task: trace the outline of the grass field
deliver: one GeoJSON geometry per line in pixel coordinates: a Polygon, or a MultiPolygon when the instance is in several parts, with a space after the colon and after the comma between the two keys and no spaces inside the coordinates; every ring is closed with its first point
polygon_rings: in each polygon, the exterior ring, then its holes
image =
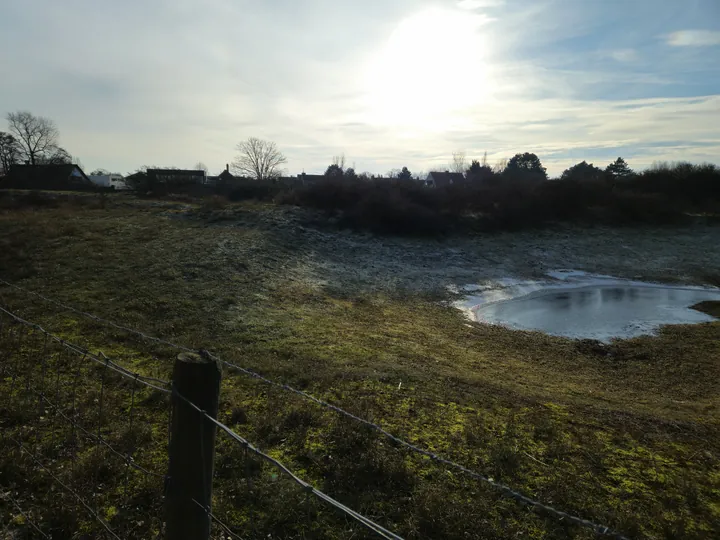
{"type": "MultiPolygon", "coordinates": [[[[296,239],[307,224],[273,225],[284,210],[271,205],[141,201],[132,198],[83,196],[76,200],[0,203],[0,277],[75,307],[184,345],[211,350],[225,359],[286,382],[377,423],[401,437],[474,469],[559,509],[612,527],[632,538],[714,538],[720,533],[720,323],[665,329],[659,334],[604,346],[468,323],[443,289],[377,286],[339,287],[321,253],[329,247],[296,239]]],[[[407,538],[592,538],[593,532],[529,510],[475,480],[396,445],[376,433],[330,411],[228,371],[224,374],[220,419],[331,496],[407,538]]],[[[363,538],[366,533],[303,494],[221,438],[216,467],[216,512],[243,538],[363,538]]],[[[15,313],[146,374],[168,378],[176,351],[150,343],[6,287],[1,288],[2,303],[15,313]]],[[[47,479],[27,472],[29,464],[4,447],[0,460],[0,490],[12,490],[29,515],[58,538],[100,538],[96,522],[68,514],[58,526],[56,516],[64,498],[47,490],[47,479]]],[[[110,524],[130,537],[150,538],[159,531],[157,492],[139,481],[131,487],[147,497],[133,499],[132,511],[117,503],[125,469],[108,467],[99,508],[110,524]]],[[[167,417],[162,406],[148,394],[139,409],[144,464],[164,468],[167,417]]],[[[7,377],[3,382],[2,428],[23,437],[23,399],[7,377]]],[[[699,249],[696,260],[689,254],[672,278],[708,283],[719,278],[720,268],[708,268],[699,249]]],[[[25,518],[0,498],[0,531],[33,537],[25,518]]],[[[82,472],[97,466],[89,453],[67,480],[89,491],[94,484],[82,472]]],[[[15,356],[30,362],[41,344],[30,336],[15,356]]],[[[127,400],[127,391],[108,388],[108,399],[127,400]]],[[[372,261],[374,240],[365,240],[363,256],[372,261]]],[[[466,241],[483,246],[483,236],[466,241]]],[[[389,244],[377,241],[378,252],[389,244]]]]}

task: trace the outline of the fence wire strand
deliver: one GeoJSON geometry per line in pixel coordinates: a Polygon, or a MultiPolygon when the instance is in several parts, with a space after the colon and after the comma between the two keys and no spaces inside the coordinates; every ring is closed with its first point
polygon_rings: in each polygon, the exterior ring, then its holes
{"type": "MultiPolygon", "coordinates": [[[[619,540],[628,540],[627,537],[609,527],[571,514],[529,497],[490,477],[472,470],[462,465],[416,445],[390,433],[381,426],[287,384],[266,377],[252,370],[224,360],[205,350],[200,350],[202,355],[259,381],[295,394],[316,404],[367,426],[407,449],[427,457],[436,462],[455,469],[491,487],[501,494],[529,507],[552,516],[561,521],[566,521],[592,530],[597,534],[613,537],[619,540]]],[[[93,320],[136,335],[146,340],[165,345],[181,351],[196,353],[193,349],[156,337],[78,309],[19,286],[0,278],[1,283],[93,320]]],[[[306,488],[311,488],[311,486],[295,476],[281,464],[254,448],[255,453],[279,467],[306,488]]],[[[216,420],[210,419],[244,446],[249,443],[216,420]]],[[[37,326],[22,320],[4,309],[0,308],[14,318],[32,326],[37,326]]],[[[347,509],[349,514],[354,511],[347,509]]]]}
{"type": "Polygon", "coordinates": [[[252,452],[273,465],[299,485],[307,492],[324,501],[353,518],[372,531],[385,538],[393,540],[403,540],[401,537],[377,524],[369,519],[332,498],[314,487],[294,474],[292,471],[283,464],[260,450],[221,422],[211,416],[173,389],[173,395],[201,414],[207,420],[219,428],[243,447],[252,452]]]}
{"type": "Polygon", "coordinates": [[[107,440],[98,434],[94,434],[89,431],[81,424],[65,414],[58,405],[47,398],[44,393],[37,391],[34,387],[30,387],[29,392],[34,394],[51,407],[55,413],[60,415],[64,420],[74,428],[78,429],[90,439],[109,450],[129,466],[150,477],[164,478],[165,474],[156,473],[145,468],[137,463],[131,455],[122,452],[113,447],[107,440]]]}
{"type": "Polygon", "coordinates": [[[24,445],[12,436],[8,435],[8,438],[14,442],[22,452],[24,452],[41,468],[50,475],[51,478],[68,492],[75,497],[88,512],[91,515],[99,522],[112,537],[118,540],[122,540],[115,533],[106,521],[101,518],[85,501],[79,494],[63,482],[44,465],[41,460],[24,445]]]}
{"type": "MultiPolygon", "coordinates": [[[[522,503],[547,513],[556,517],[593,530],[599,534],[615,537],[619,540],[627,540],[626,537],[608,527],[570,514],[531,498],[501,483],[495,481],[488,476],[473,471],[462,465],[442,457],[394,435],[378,425],[334,405],[284,383],[267,378],[252,370],[245,368],[224,360],[204,350],[201,353],[222,364],[269,385],[277,387],[295,394],[342,415],[368,426],[393,441],[417,453],[424,455],[437,462],[456,469],[478,480],[487,484],[502,494],[522,503]]],[[[45,296],[10,283],[0,278],[0,282],[19,290],[36,296],[44,300],[94,320],[137,335],[144,339],[169,346],[178,350],[189,352],[196,352],[189,348],[110,321],[59,302],[45,296]]]]}
{"type": "Polygon", "coordinates": [[[212,512],[209,508],[203,505],[194,498],[190,498],[192,502],[203,510],[213,522],[217,523],[228,535],[235,539],[244,540],[242,537],[232,531],[229,526],[228,526],[216,516],[212,512]]]}
{"type": "Polygon", "coordinates": [[[40,528],[29,516],[22,508],[17,501],[12,495],[10,491],[2,495],[3,498],[7,497],[23,517],[27,523],[34,529],[44,538],[51,538],[43,532],[40,528]]]}
{"type": "Polygon", "coordinates": [[[17,322],[36,330],[40,332],[69,350],[94,362],[100,365],[105,366],[122,375],[136,380],[140,383],[159,391],[170,394],[170,382],[156,378],[144,376],[133,372],[114,362],[106,358],[101,358],[91,353],[85,348],[67,341],[60,337],[49,332],[39,325],[26,320],[0,306],[0,312],[5,313],[17,322]]]}
{"type": "MultiPolygon", "coordinates": [[[[160,388],[153,383],[142,379],[147,379],[120,366],[101,353],[102,359],[89,353],[88,351],[70,343],[47,331],[39,325],[30,322],[1,307],[0,311],[7,314],[17,322],[35,329],[85,358],[100,364],[116,371],[123,376],[135,380],[149,387],[154,388],[173,395],[186,403],[244,447],[271,463],[309,492],[334,507],[356,520],[381,537],[393,540],[402,540],[402,538],[353,510],[343,505],[331,497],[316,489],[290,471],[286,466],[258,449],[232,430],[209,415],[192,402],[172,389],[160,388]]],[[[75,423],[70,423],[95,440],[99,440],[99,435],[94,435],[75,423]]],[[[108,527],[83,500],[79,499],[82,504],[104,525],[108,527]]],[[[48,470],[49,474],[65,488],[78,497],[76,493],[62,483],[48,470]]],[[[41,392],[41,399],[48,401],[41,392]]],[[[120,453],[121,457],[130,458],[124,454],[120,453]]],[[[22,444],[11,438],[23,448],[22,444]]],[[[204,508],[207,513],[210,509],[204,508]]],[[[222,523],[223,528],[228,527],[222,523]]],[[[109,444],[109,449],[114,450],[109,444]]],[[[218,521],[215,517],[212,521],[218,521]]]]}

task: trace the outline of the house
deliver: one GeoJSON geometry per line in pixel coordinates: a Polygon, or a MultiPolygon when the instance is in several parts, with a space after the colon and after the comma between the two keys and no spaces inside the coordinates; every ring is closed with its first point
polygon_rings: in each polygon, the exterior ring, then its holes
{"type": "Polygon", "coordinates": [[[96,186],[81,169],[78,165],[70,164],[42,165],[32,165],[26,164],[12,166],[7,176],[2,180],[2,187],[20,189],[67,190],[93,190],[96,186]]]}
{"type": "Polygon", "coordinates": [[[206,176],[205,183],[212,186],[217,185],[225,185],[233,183],[236,177],[229,172],[229,164],[226,164],[226,167],[220,175],[212,176],[206,176]]]}
{"type": "Polygon", "coordinates": [[[425,185],[432,187],[443,187],[458,184],[466,184],[466,177],[461,173],[455,173],[446,171],[444,172],[430,172],[425,180],[423,181],[425,185]]]}
{"type": "Polygon", "coordinates": [[[282,176],[277,179],[278,183],[287,187],[293,188],[298,187],[302,185],[299,176],[282,176]]]}
{"type": "Polygon", "coordinates": [[[168,185],[177,186],[197,184],[201,185],[206,183],[206,171],[202,170],[163,169],[147,169],[147,180],[149,186],[168,185]]]}
{"type": "Polygon", "coordinates": [[[116,174],[107,174],[103,175],[89,175],[88,177],[92,182],[98,186],[119,190],[125,190],[129,188],[125,181],[125,179],[122,175],[116,174]]]}
{"type": "Polygon", "coordinates": [[[226,168],[218,177],[218,184],[231,184],[237,179],[229,170],[229,166],[230,165],[226,164],[226,168]]]}
{"type": "Polygon", "coordinates": [[[320,182],[326,181],[329,179],[325,175],[321,175],[307,174],[303,172],[296,177],[299,179],[301,185],[312,185],[316,184],[320,182]]]}

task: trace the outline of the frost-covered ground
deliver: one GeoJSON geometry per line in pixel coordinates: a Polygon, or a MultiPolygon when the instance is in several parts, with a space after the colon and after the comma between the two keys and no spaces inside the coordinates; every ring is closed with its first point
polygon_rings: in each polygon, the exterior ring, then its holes
{"type": "Polygon", "coordinates": [[[376,237],[349,232],[322,231],[297,226],[283,235],[288,249],[295,256],[291,272],[296,278],[310,281],[324,288],[355,291],[374,290],[392,291],[403,290],[433,292],[506,278],[523,279],[543,279],[554,269],[565,268],[629,279],[699,285],[712,284],[720,275],[720,227],[696,226],[690,228],[592,229],[571,228],[494,234],[472,237],[458,237],[441,240],[376,237]]]}

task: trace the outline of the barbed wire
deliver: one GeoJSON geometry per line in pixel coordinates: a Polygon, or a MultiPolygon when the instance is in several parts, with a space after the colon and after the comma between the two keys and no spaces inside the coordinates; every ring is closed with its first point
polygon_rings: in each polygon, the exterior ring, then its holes
{"type": "Polygon", "coordinates": [[[243,540],[243,538],[234,532],[224,523],[216,516],[212,512],[209,508],[203,505],[194,498],[191,498],[191,501],[199,507],[216,523],[229,535],[233,538],[240,540],[243,540]]]}
{"type": "Polygon", "coordinates": [[[1,495],[3,498],[8,497],[13,504],[29,525],[33,528],[44,538],[51,538],[43,532],[38,525],[33,522],[29,515],[24,512],[22,508],[17,501],[12,495],[10,491],[1,495]]]}
{"type": "Polygon", "coordinates": [[[35,296],[45,301],[93,320],[139,336],[146,340],[154,342],[187,352],[196,352],[195,350],[179,345],[163,339],[142,332],[136,329],[130,328],[81,310],[47,297],[41,294],[19,286],[0,278],[0,283],[15,289],[35,296]]]}
{"type": "MultiPolygon", "coordinates": [[[[201,350],[200,353],[226,366],[265,383],[295,394],[373,429],[396,443],[446,466],[456,469],[490,486],[501,494],[533,508],[558,518],[592,530],[598,534],[613,537],[619,540],[628,540],[627,537],[609,527],[568,513],[529,497],[490,477],[472,470],[462,465],[407,441],[387,431],[381,426],[287,384],[270,379],[254,371],[221,359],[205,350],[201,350]]],[[[150,341],[163,344],[182,351],[195,352],[194,350],[122,325],[87,312],[82,311],[33,291],[19,286],[0,278],[0,282],[18,290],[35,296],[58,306],[94,320],[136,335],[150,341]]]]}
{"type": "MultiPolygon", "coordinates": [[[[102,360],[90,354],[85,350],[72,345],[47,331],[39,325],[30,322],[1,307],[0,311],[5,313],[18,322],[41,332],[45,335],[87,358],[105,365],[110,368],[115,367],[117,372],[126,377],[130,378],[148,386],[170,394],[184,402],[203,415],[203,417],[214,424],[245,448],[273,464],[308,492],[345,513],[382,537],[392,540],[402,540],[402,538],[325,494],[295,475],[292,471],[279,461],[264,453],[225,425],[208,414],[192,402],[177,392],[173,386],[171,390],[158,387],[152,383],[142,380],[141,376],[126,369],[113,362],[106,357],[102,360]]],[[[78,497],[72,490],[60,482],[51,472],[50,475],[78,497]]],[[[81,503],[87,508],[91,510],[81,499],[81,503]]],[[[94,438],[99,437],[92,434],[88,434],[94,438]]],[[[207,513],[209,509],[203,507],[207,513]]],[[[228,526],[222,524],[223,528],[228,526]]],[[[10,437],[18,444],[22,445],[10,437]]]]}
{"type": "Polygon", "coordinates": [[[307,492],[337,508],[367,527],[367,528],[385,538],[392,540],[402,540],[402,537],[386,529],[360,514],[332,498],[297,476],[279,461],[265,453],[221,422],[211,416],[192,402],[177,392],[173,389],[173,395],[201,414],[204,418],[214,424],[243,447],[267,461],[287,475],[307,492]]]}
{"type": "MultiPolygon", "coordinates": [[[[104,446],[128,465],[145,474],[145,475],[160,478],[165,478],[165,474],[156,473],[145,468],[137,463],[131,455],[122,452],[113,447],[106,439],[99,435],[90,432],[81,424],[65,414],[57,404],[48,399],[45,393],[37,391],[34,387],[30,387],[30,391],[46,403],[58,414],[72,426],[78,429],[89,438],[104,446]]],[[[14,375],[14,371],[9,371],[14,375]]]]}
{"type": "Polygon", "coordinates": [[[133,372],[122,366],[112,361],[100,352],[98,356],[94,355],[87,349],[83,347],[72,343],[44,329],[41,325],[33,323],[22,318],[0,306],[0,312],[5,313],[17,322],[36,330],[68,349],[80,355],[84,356],[94,362],[107,367],[117,372],[126,377],[134,379],[138,382],[159,391],[170,394],[169,388],[171,382],[155,378],[144,376],[138,373],[133,372]],[[166,387],[157,386],[159,383],[166,387]],[[99,358],[100,354],[104,358],[99,358]]]}
{"type": "Polygon", "coordinates": [[[268,379],[256,373],[226,361],[221,360],[208,352],[211,358],[221,361],[224,365],[231,367],[266,383],[296,394],[367,426],[380,433],[394,442],[439,463],[456,469],[488,485],[505,496],[559,518],[593,530],[599,534],[614,537],[618,540],[629,540],[624,536],[609,527],[578,517],[531,498],[490,477],[469,469],[463,465],[443,457],[394,435],[386,430],[381,426],[347,411],[337,406],[319,399],[301,390],[296,389],[288,385],[268,379]]]}
{"type": "Polygon", "coordinates": [[[37,456],[18,440],[11,435],[6,436],[15,443],[21,451],[30,456],[35,463],[51,476],[52,479],[77,499],[85,508],[106,530],[112,537],[118,540],[122,540],[115,533],[106,521],[101,518],[85,501],[80,495],[62,481],[47,468],[37,456]]]}

